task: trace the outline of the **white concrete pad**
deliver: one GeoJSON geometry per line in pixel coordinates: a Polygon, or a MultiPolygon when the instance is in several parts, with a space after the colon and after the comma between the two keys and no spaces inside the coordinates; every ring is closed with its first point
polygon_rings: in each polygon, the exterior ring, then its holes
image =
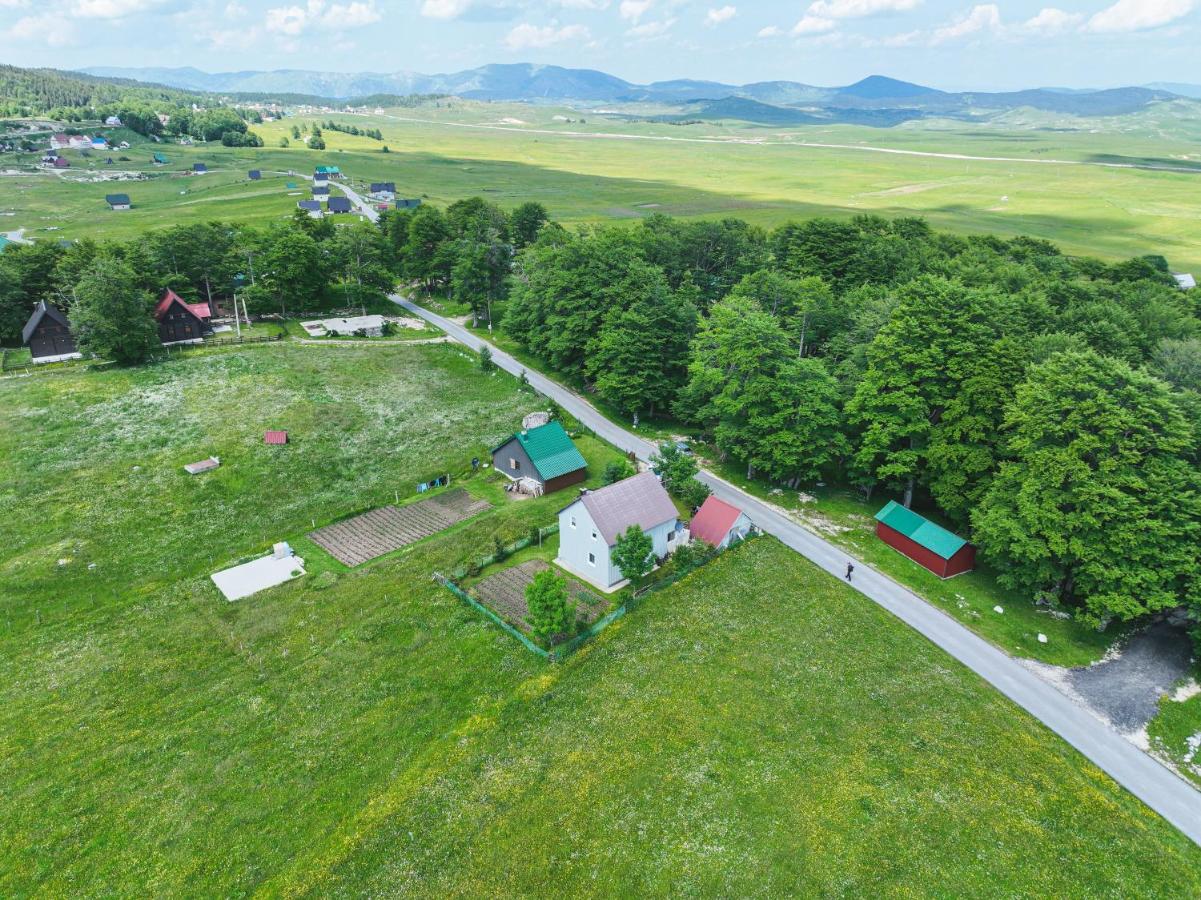
{"type": "Polygon", "coordinates": [[[228,601],[241,599],[265,589],[279,585],[305,574],[303,558],[295,556],[278,559],[273,556],[267,556],[214,574],[210,577],[228,601]]]}
{"type": "Polygon", "coordinates": [[[330,333],[335,333],[346,336],[354,334],[357,330],[364,330],[370,335],[377,336],[381,333],[385,318],[381,315],[369,315],[346,318],[335,318],[302,322],[301,326],[311,337],[320,337],[330,333]]]}

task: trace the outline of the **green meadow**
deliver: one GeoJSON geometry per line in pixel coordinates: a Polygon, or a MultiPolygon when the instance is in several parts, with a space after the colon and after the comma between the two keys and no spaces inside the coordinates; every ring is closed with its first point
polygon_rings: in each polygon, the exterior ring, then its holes
{"type": "MultiPolygon", "coordinates": [[[[279,896],[810,895],[1193,897],[1201,891],[1201,852],[1048,731],[954,661],[857,594],[768,538],[752,541],[648,600],[563,664],[547,665],[431,580],[433,571],[450,571],[553,519],[563,495],[513,502],[491,473],[468,466],[540,402],[456,346],[281,344],[197,351],[133,370],[78,368],[0,381],[0,892],[6,896],[243,895],[279,896]],[[494,507],[446,532],[351,570],[333,561],[303,536],[309,529],[378,505],[413,499],[416,484],[443,472],[494,507]],[[233,604],[219,596],[208,574],[287,538],[306,560],[307,576],[233,604]],[[216,453],[220,469],[190,478],[182,464],[216,453]],[[288,446],[265,447],[263,429],[288,428],[288,446]]],[[[587,435],[579,439],[595,482],[614,451],[587,435]]]]}
{"type": "Polygon", "coordinates": [[[845,126],[771,128],[728,121],[679,126],[554,107],[455,101],[357,115],[315,112],[254,127],[268,145],[261,149],[139,144],[126,154],[151,180],[126,184],[136,205],[129,213],[112,214],[103,206],[104,185],[72,183],[89,163],[102,167],[103,158],[79,162],[68,177],[40,174],[5,177],[10,189],[0,211],[16,214],[3,220],[41,237],[46,227],[60,227],[64,236],[132,237],[147,227],[215,218],[265,222],[290,213],[295,206],[280,177],[250,184],[246,170],[309,172],[319,162],[339,164],[359,186],[374,180],[393,180],[402,194],[443,205],[478,193],[506,207],[531,199],[544,203],[555,218],[568,223],[622,221],[660,212],[683,217],[738,216],[768,227],[800,216],[923,215],[936,227],[964,233],[1025,234],[1057,241],[1069,252],[1115,259],[1151,253],[1164,254],[1177,270],[1201,269],[1200,209],[1194,199],[1201,174],[1201,120],[1195,104],[1180,101],[1121,118],[1088,120],[1019,111],[979,122],[932,120],[886,129],[845,126]],[[384,142],[326,130],[327,151],[308,151],[291,138],[291,126],[330,120],[383,131],[384,142]],[[178,174],[199,159],[214,172],[199,179],[178,174]],[[154,148],[166,152],[172,163],[157,171],[147,163],[154,148]],[[916,155],[924,152],[986,158],[967,159],[916,155]],[[284,136],[293,146],[277,147],[284,136]]]}

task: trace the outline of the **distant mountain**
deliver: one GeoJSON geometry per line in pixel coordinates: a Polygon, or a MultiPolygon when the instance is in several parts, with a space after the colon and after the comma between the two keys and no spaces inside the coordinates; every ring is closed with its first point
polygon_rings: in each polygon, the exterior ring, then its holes
{"type": "Polygon", "coordinates": [[[207,73],[194,68],[132,68],[98,67],[85,70],[89,75],[137,80],[226,95],[251,94],[255,97],[301,95],[344,101],[375,95],[446,94],[491,101],[651,102],[681,107],[681,115],[708,118],[737,118],[765,124],[803,124],[810,117],[817,121],[854,121],[884,126],[923,116],[974,116],[1026,107],[1052,112],[1085,116],[1111,116],[1135,112],[1154,103],[1183,96],[1201,96],[1201,87],[1182,85],[1122,88],[1107,90],[1075,90],[1044,88],[1002,93],[972,92],[953,93],[876,74],[842,87],[819,87],[791,81],[772,81],[741,85],[685,78],[638,85],[600,71],[519,63],[489,65],[459,72],[429,75],[404,71],[392,73],[336,73],[302,70],[207,73]]]}
{"type": "Polygon", "coordinates": [[[1195,84],[1173,83],[1166,83],[1160,82],[1146,85],[1145,87],[1152,90],[1161,91],[1166,91],[1179,96],[1196,99],[1201,99],[1201,85],[1195,84]]]}
{"type": "Polygon", "coordinates": [[[931,88],[878,75],[872,75],[852,85],[837,89],[838,94],[849,97],[856,97],[867,100],[926,98],[934,96],[947,96],[944,92],[931,88]]]}

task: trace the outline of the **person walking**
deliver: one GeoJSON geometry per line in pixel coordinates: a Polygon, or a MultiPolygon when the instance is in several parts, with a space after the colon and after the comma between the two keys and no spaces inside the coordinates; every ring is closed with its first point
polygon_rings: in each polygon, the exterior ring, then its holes
{"type": "Polygon", "coordinates": [[[852,563],[848,563],[845,578],[848,582],[851,582],[854,570],[854,566],[852,563]]]}

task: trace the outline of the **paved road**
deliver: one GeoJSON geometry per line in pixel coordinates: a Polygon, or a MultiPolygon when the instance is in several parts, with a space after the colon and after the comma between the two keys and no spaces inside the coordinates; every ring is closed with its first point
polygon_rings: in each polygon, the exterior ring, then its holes
{"type": "MultiPolygon", "coordinates": [[[[699,475],[718,497],[742,508],[757,526],[838,578],[844,577],[848,561],[855,564],[853,587],[960,661],[1072,745],[1106,773],[1194,841],[1201,845],[1201,794],[1187,782],[1116,733],[1047,682],[937,608],[741,489],[707,471],[699,475]]],[[[494,363],[515,375],[525,370],[531,385],[612,444],[647,460],[655,445],[611,422],[577,394],[527,367],[491,344],[494,363]]],[[[452,338],[476,350],[486,343],[464,328],[395,294],[392,299],[403,307],[446,331],[452,338]]]]}

